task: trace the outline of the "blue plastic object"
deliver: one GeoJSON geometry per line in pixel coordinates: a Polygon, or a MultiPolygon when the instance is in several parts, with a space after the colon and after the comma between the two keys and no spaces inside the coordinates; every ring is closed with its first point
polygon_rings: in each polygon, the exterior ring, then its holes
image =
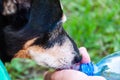
{"type": "Polygon", "coordinates": [[[104,77],[108,80],[120,80],[120,51],[118,52],[116,52],[104,58],[94,66],[95,71],[94,72],[95,75],[99,75],[104,77]]]}
{"type": "Polygon", "coordinates": [[[0,80],[11,80],[3,64],[1,60],[0,61],[0,80]]]}
{"type": "Polygon", "coordinates": [[[91,61],[91,63],[87,63],[83,64],[80,65],[79,71],[81,71],[90,76],[93,76],[94,74],[94,67],[92,63],[91,61]]]}
{"type": "Polygon", "coordinates": [[[104,77],[108,80],[120,80],[120,51],[118,52],[116,52],[110,55],[109,55],[101,60],[101,61],[96,64],[89,63],[85,64],[81,64],[79,70],[85,73],[90,76],[95,76],[95,75],[99,76],[103,76],[104,77]]]}

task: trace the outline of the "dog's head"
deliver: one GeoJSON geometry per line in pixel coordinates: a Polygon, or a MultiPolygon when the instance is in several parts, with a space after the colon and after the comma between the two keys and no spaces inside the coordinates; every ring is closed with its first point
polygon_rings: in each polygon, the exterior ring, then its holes
{"type": "Polygon", "coordinates": [[[30,46],[29,51],[30,56],[35,60],[38,64],[48,66],[55,68],[66,68],[77,62],[80,62],[80,55],[78,50],[75,44],[62,28],[62,24],[64,20],[63,19],[64,15],[62,10],[61,5],[59,0],[34,0],[32,4],[30,16],[31,17],[28,26],[34,27],[35,31],[37,31],[41,33],[41,34],[44,33],[43,36],[44,34],[43,38],[39,37],[34,41],[34,45],[30,46]]]}
{"type": "MultiPolygon", "coordinates": [[[[59,0],[31,0],[33,1],[27,0],[18,0],[21,1],[26,1],[27,5],[31,5],[30,7],[29,18],[25,26],[20,26],[23,28],[16,31],[13,29],[15,28],[10,26],[8,29],[10,30],[5,30],[7,41],[9,47],[8,47],[10,51],[9,52],[15,51],[12,53],[18,53],[14,55],[16,56],[15,57],[29,58],[28,57],[34,60],[37,64],[49,67],[56,68],[60,68],[60,69],[69,67],[73,64],[79,62],[81,58],[77,47],[73,40],[69,37],[62,27],[63,19],[64,15],[62,9],[61,10],[61,5],[59,0]],[[15,46],[15,43],[17,43],[17,46],[15,46]],[[12,41],[9,39],[13,39],[13,40],[12,41]],[[11,48],[14,47],[16,48],[11,48]],[[16,38],[14,39],[12,38],[16,38]],[[20,49],[19,47],[20,45],[20,49]],[[22,42],[19,42],[20,41],[22,42]],[[15,50],[16,49],[18,50],[15,50]]],[[[15,7],[14,9],[16,10],[12,11],[11,10],[12,14],[17,11],[15,7]]],[[[21,7],[24,9],[25,8],[26,10],[26,6],[21,7]]]]}

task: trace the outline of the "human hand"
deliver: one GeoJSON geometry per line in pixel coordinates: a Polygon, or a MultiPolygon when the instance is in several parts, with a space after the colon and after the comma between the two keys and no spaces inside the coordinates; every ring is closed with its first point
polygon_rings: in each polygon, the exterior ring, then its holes
{"type": "MultiPolygon", "coordinates": [[[[83,73],[79,71],[73,70],[68,69],[70,70],[64,70],[52,72],[47,72],[45,76],[44,80],[107,80],[105,78],[98,76],[88,76],[84,73],[83,73]]],[[[87,48],[82,47],[80,49],[79,47],[80,54],[81,52],[82,58],[81,63],[90,63],[91,62],[90,57],[86,49],[87,48]]]]}
{"type": "Polygon", "coordinates": [[[107,80],[105,78],[98,76],[88,76],[85,74],[79,71],[71,70],[60,70],[62,71],[51,72],[47,72],[45,76],[44,80],[107,80]]]}

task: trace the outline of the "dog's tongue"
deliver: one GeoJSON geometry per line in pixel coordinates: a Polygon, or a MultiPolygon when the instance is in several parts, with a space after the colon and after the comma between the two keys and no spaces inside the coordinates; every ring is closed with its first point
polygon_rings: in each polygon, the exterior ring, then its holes
{"type": "MultiPolygon", "coordinates": [[[[84,73],[88,75],[89,76],[93,76],[94,74],[94,66],[92,62],[88,62],[90,63],[77,63],[73,65],[68,68],[65,69],[71,69],[79,71],[84,73]]],[[[57,71],[61,70],[65,70],[63,69],[57,69],[57,71]]]]}
{"type": "Polygon", "coordinates": [[[90,57],[86,49],[87,48],[82,47],[79,49],[82,56],[82,58],[81,62],[75,64],[71,66],[71,69],[77,70],[83,72],[88,75],[91,76],[94,74],[94,66],[91,61],[90,57]]]}
{"type": "Polygon", "coordinates": [[[83,64],[78,63],[71,66],[71,69],[80,71],[90,76],[93,76],[94,74],[94,66],[92,62],[88,63],[81,63],[83,64]]]}
{"type": "Polygon", "coordinates": [[[82,60],[78,63],[75,64],[71,66],[71,69],[78,70],[80,69],[80,65],[82,64],[86,64],[91,62],[90,57],[85,47],[81,47],[79,50],[81,54],[82,58],[82,60]]]}
{"type": "MultiPolygon", "coordinates": [[[[88,63],[77,63],[68,68],[65,69],[71,69],[79,71],[84,73],[88,75],[89,76],[93,76],[94,74],[94,66],[92,62],[88,63]]],[[[57,71],[61,70],[65,70],[63,69],[57,69],[57,71]]]]}
{"type": "MultiPolygon", "coordinates": [[[[83,47],[79,49],[82,56],[82,60],[78,63],[74,64],[67,69],[71,69],[75,70],[80,71],[90,76],[93,76],[94,74],[94,66],[90,59],[90,57],[86,49],[86,48],[83,47]]],[[[61,68],[60,70],[62,70],[61,68]]]]}
{"type": "Polygon", "coordinates": [[[69,68],[71,69],[78,70],[80,69],[80,65],[82,64],[79,63],[77,63],[73,65],[69,68]]]}

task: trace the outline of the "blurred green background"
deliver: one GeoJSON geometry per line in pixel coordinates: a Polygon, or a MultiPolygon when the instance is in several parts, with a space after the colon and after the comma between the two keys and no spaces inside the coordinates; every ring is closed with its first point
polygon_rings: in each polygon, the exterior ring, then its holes
{"type": "Polygon", "coordinates": [[[120,4],[119,6],[120,0],[73,0],[65,0],[64,2],[63,0],[65,14],[66,14],[68,19],[66,23],[64,25],[66,30],[71,36],[75,41],[77,43],[78,47],[83,46],[85,46],[88,50],[90,54],[93,61],[98,61],[104,56],[105,56],[110,53],[120,50],[120,14],[120,4]]]}
{"type": "MultiPolygon", "coordinates": [[[[73,39],[76,43],[77,43],[78,47],[85,46],[90,54],[92,61],[96,63],[97,62],[102,58],[107,55],[116,51],[119,51],[120,49],[120,9],[120,0],[64,0],[60,1],[62,2],[64,8],[64,12],[67,17],[67,20],[65,24],[64,22],[64,27],[67,32],[73,39]]],[[[6,63],[6,66],[12,78],[12,80],[42,80],[41,76],[41,72],[49,69],[44,69],[39,66],[38,67],[35,63],[28,60],[23,60],[15,59],[10,63],[6,63]]]]}

